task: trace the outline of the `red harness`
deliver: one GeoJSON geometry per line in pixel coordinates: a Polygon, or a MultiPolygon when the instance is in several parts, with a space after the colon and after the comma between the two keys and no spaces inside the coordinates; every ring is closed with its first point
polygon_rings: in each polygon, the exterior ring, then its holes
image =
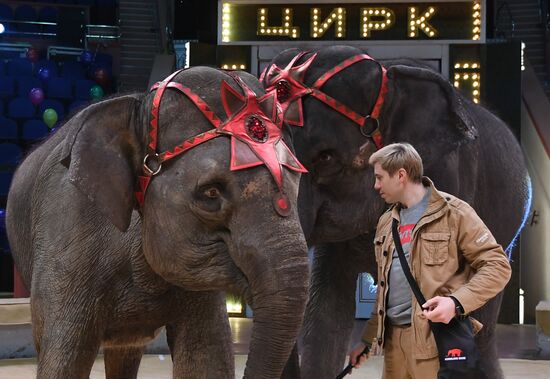
{"type": "Polygon", "coordinates": [[[366,54],[357,55],[345,60],[321,76],[310,88],[304,84],[304,76],[317,54],[313,55],[299,66],[293,67],[296,61],[300,59],[307,52],[301,52],[292,59],[287,66],[283,69],[274,64],[260,76],[260,81],[266,80],[266,91],[275,90],[284,112],[284,119],[289,125],[303,126],[303,118],[302,97],[310,95],[332,108],[358,125],[362,134],[372,139],[379,150],[383,145],[378,120],[382,106],[384,102],[384,97],[388,90],[388,80],[385,69],[381,64],[382,77],[381,84],[377,99],[370,114],[365,116],[359,114],[337,100],[324,93],[321,88],[328,80],[341,71],[358,62],[366,60],[376,61],[366,54]],[[366,125],[371,120],[376,124],[369,133],[366,129],[366,125]]]}
{"type": "Polygon", "coordinates": [[[244,92],[244,96],[223,80],[221,90],[222,102],[228,118],[222,122],[203,100],[189,88],[172,80],[182,69],[173,73],[164,80],[152,86],[151,91],[156,91],[152,104],[148,151],[143,161],[143,175],[138,177],[139,191],[134,193],[141,208],[143,206],[145,194],[152,177],[160,173],[163,163],[211,139],[225,135],[231,137],[231,157],[230,170],[237,170],[265,164],[275,180],[279,191],[274,198],[274,205],[277,212],[283,216],[290,214],[290,204],[283,190],[283,181],[282,166],[297,172],[307,172],[282,139],[282,112],[276,100],[276,93],[269,91],[260,98],[238,77],[233,77],[244,92]],[[159,114],[161,100],[166,88],[175,89],[187,96],[202,113],[214,128],[184,141],[171,150],[157,154],[159,114]]]}

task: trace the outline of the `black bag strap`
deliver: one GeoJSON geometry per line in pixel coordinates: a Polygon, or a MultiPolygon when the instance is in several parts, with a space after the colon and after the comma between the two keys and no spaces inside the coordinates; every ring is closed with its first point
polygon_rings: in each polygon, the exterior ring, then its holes
{"type": "Polygon", "coordinates": [[[426,301],[416,281],[411,274],[410,269],[401,244],[400,237],[398,230],[398,220],[394,218],[392,224],[392,234],[394,242],[403,271],[415,296],[421,307],[426,301]]]}

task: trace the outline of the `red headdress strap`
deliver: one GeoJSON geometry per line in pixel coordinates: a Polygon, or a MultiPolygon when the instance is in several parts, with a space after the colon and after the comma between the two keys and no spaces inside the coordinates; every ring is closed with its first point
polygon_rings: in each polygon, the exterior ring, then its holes
{"type": "Polygon", "coordinates": [[[150,91],[156,91],[151,112],[149,153],[145,157],[143,163],[143,175],[139,177],[140,190],[135,194],[138,201],[142,207],[145,192],[152,177],[160,172],[163,163],[206,141],[224,135],[231,136],[231,157],[230,170],[237,170],[265,164],[272,175],[279,190],[275,197],[275,208],[280,215],[287,215],[290,211],[290,205],[283,192],[283,182],[282,165],[295,172],[307,172],[282,139],[281,127],[282,123],[282,114],[277,102],[275,92],[270,92],[259,98],[239,77],[233,77],[244,92],[244,97],[224,80],[221,89],[222,102],[228,119],[221,121],[217,116],[201,98],[189,88],[180,83],[171,81],[181,70],[174,73],[161,82],[154,85],[150,91]],[[168,88],[176,89],[192,101],[214,128],[184,141],[173,149],[157,154],[158,133],[160,104],[164,91],[168,88]]]}
{"type": "Polygon", "coordinates": [[[382,137],[378,125],[378,120],[387,90],[388,79],[386,73],[386,69],[380,64],[382,76],[379,92],[371,113],[365,117],[323,92],[321,88],[328,80],[343,70],[360,61],[367,60],[376,61],[366,54],[356,55],[345,60],[321,76],[311,87],[307,87],[303,80],[305,73],[315,58],[316,53],[299,66],[293,67],[294,63],[306,53],[302,51],[292,59],[283,70],[274,64],[265,75],[265,80],[267,84],[267,90],[276,89],[279,100],[283,106],[285,121],[292,125],[303,126],[303,114],[301,98],[306,95],[310,95],[332,108],[358,125],[362,134],[372,139],[379,150],[383,146],[382,137]],[[375,124],[371,131],[366,131],[366,124],[372,120],[375,124]]]}

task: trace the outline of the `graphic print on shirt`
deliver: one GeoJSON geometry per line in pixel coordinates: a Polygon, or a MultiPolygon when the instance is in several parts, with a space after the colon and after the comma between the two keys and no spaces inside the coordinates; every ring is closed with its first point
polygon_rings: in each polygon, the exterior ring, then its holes
{"type": "Polygon", "coordinates": [[[399,233],[402,246],[403,245],[410,243],[412,236],[412,232],[415,225],[416,224],[404,224],[406,225],[399,226],[399,233]]]}

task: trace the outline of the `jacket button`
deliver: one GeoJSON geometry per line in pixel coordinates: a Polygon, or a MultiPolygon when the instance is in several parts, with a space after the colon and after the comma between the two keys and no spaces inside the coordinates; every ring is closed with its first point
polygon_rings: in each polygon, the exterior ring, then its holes
{"type": "Polygon", "coordinates": [[[384,281],[380,281],[380,286],[383,287],[384,287],[385,283],[384,281]]]}
{"type": "Polygon", "coordinates": [[[379,315],[381,316],[385,313],[384,312],[381,308],[379,311],[379,315]]]}
{"type": "Polygon", "coordinates": [[[385,257],[389,254],[388,253],[385,249],[383,252],[383,256],[385,257]]]}

